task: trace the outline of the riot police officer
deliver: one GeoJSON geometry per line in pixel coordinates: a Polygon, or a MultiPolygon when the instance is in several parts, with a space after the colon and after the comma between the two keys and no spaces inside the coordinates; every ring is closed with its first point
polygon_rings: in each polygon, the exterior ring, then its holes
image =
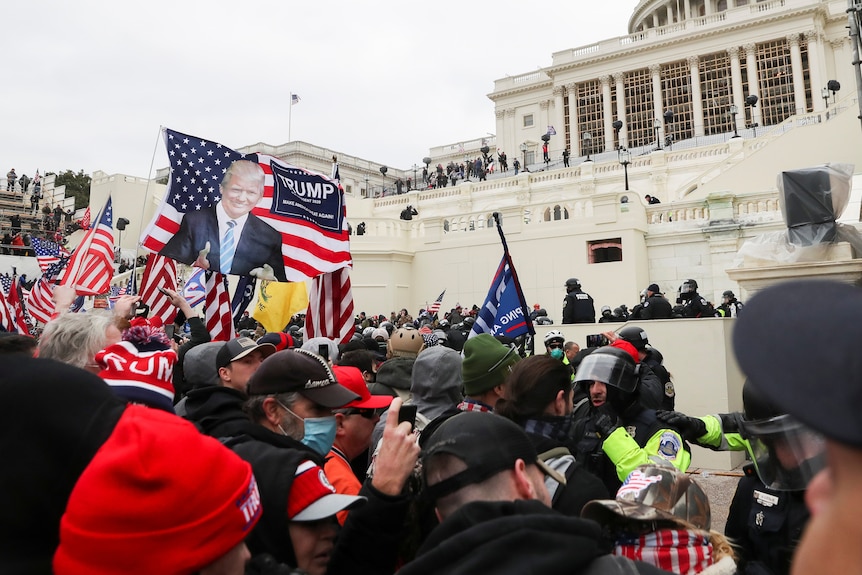
{"type": "MultiPolygon", "coordinates": [[[[661,353],[649,344],[647,333],[640,327],[630,325],[620,329],[617,333],[618,338],[628,342],[634,346],[638,353],[640,361],[647,366],[659,380],[659,386],[662,392],[659,396],[660,404],[655,408],[672,411],[675,405],[675,390],[670,374],[663,364],[663,357],[661,353]]],[[[645,377],[641,376],[641,385],[645,377]]]]}
{"type": "Polygon", "coordinates": [[[716,310],[716,311],[720,317],[738,317],[740,310],[745,306],[737,300],[732,290],[725,290],[722,295],[722,303],[716,310]]]}
{"type": "Polygon", "coordinates": [[[569,278],[565,283],[567,294],[564,301],[562,320],[562,324],[585,323],[596,323],[596,317],[593,298],[588,294],[582,291],[580,281],[576,278],[569,278]]]}
{"type": "Polygon", "coordinates": [[[715,310],[711,304],[697,292],[698,286],[697,282],[692,279],[686,279],[681,286],[678,302],[679,305],[677,310],[681,317],[688,318],[715,317],[715,310]]]}

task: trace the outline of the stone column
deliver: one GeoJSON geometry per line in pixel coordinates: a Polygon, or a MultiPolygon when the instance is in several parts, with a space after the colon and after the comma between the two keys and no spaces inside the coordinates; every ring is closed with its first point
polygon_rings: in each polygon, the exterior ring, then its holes
{"type": "Polygon", "coordinates": [[[820,97],[822,88],[826,86],[826,80],[824,80],[822,71],[823,55],[818,33],[815,29],[804,32],[806,42],[808,47],[808,57],[810,78],[812,97],[812,106],[814,111],[821,111],[825,109],[825,101],[820,97]]]}
{"type": "Polygon", "coordinates": [[[739,49],[736,45],[727,49],[730,60],[732,88],[732,103],[737,106],[738,112],[735,118],[736,129],[744,129],[745,120],[744,105],[744,97],[742,84],[741,67],[739,57],[739,49]]]}
{"type": "Polygon", "coordinates": [[[792,73],[794,92],[794,101],[796,110],[796,114],[804,114],[807,109],[805,94],[805,87],[800,47],[798,34],[793,34],[786,37],[790,50],[792,73]]]}
{"type": "Polygon", "coordinates": [[[617,107],[616,117],[624,123],[619,134],[619,145],[623,146],[627,148],[628,146],[627,120],[624,81],[625,77],[625,73],[614,73],[615,88],[617,97],[616,103],[617,107]]]}
{"type": "Polygon", "coordinates": [[[714,10],[711,0],[704,0],[705,16],[709,16],[709,15],[713,14],[714,10]]]}
{"type": "Polygon", "coordinates": [[[508,148],[507,155],[511,158],[520,154],[520,149],[519,147],[521,143],[517,139],[518,132],[515,121],[516,110],[513,108],[509,108],[505,110],[507,131],[507,136],[506,140],[508,148]]]}
{"type": "Polygon", "coordinates": [[[570,144],[570,154],[576,157],[579,153],[580,147],[579,143],[580,139],[580,132],[578,124],[578,115],[577,86],[574,82],[565,86],[568,95],[569,103],[569,116],[570,136],[569,140],[570,144]]]}
{"type": "Polygon", "coordinates": [[[666,6],[666,10],[667,24],[671,26],[674,22],[673,13],[673,6],[672,2],[668,2],[666,6]]]}
{"type": "Polygon", "coordinates": [[[693,133],[695,137],[704,136],[704,125],[702,95],[699,73],[699,60],[698,56],[689,56],[688,63],[690,67],[692,110],[693,133]]]}
{"type": "Polygon", "coordinates": [[[558,150],[560,156],[566,145],[566,134],[564,116],[564,100],[563,96],[564,90],[564,86],[555,86],[553,90],[554,100],[554,118],[553,125],[557,134],[556,136],[552,136],[551,142],[554,143],[554,149],[558,150]]]}
{"type": "MultiPolygon", "coordinates": [[[[749,95],[755,95],[760,96],[759,91],[759,77],[757,69],[756,56],[756,44],[752,43],[748,43],[743,46],[746,53],[746,62],[748,81],[749,95]]],[[[752,108],[751,112],[752,114],[751,121],[762,126],[762,116],[761,111],[763,103],[759,99],[757,105],[752,108]]]]}
{"type": "Polygon", "coordinates": [[[658,130],[658,134],[653,128],[653,135],[657,137],[658,141],[662,143],[660,147],[664,147],[663,143],[665,138],[665,133],[663,115],[663,99],[661,86],[660,67],[658,64],[651,64],[649,70],[651,75],[654,106],[654,119],[658,119],[662,127],[658,130]]]}
{"type": "Polygon", "coordinates": [[[599,78],[601,83],[602,89],[603,119],[603,123],[605,139],[604,144],[604,151],[614,150],[613,137],[613,112],[611,98],[610,76],[604,75],[599,78]]]}
{"type": "Polygon", "coordinates": [[[691,1],[689,0],[684,0],[684,11],[685,19],[689,21],[692,17],[691,6],[691,1]]]}

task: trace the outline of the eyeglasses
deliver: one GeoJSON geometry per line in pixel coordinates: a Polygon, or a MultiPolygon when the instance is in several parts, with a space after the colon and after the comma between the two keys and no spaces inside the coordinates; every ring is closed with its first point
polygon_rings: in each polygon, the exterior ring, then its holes
{"type": "Polygon", "coordinates": [[[359,415],[366,419],[372,419],[378,415],[376,409],[366,408],[347,408],[349,409],[338,410],[334,410],[334,413],[340,413],[347,416],[354,415],[359,415]]]}

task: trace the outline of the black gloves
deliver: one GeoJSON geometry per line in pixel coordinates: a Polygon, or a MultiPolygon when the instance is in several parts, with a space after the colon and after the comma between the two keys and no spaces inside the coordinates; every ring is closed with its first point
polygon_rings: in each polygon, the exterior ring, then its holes
{"type": "Polygon", "coordinates": [[[698,418],[689,417],[680,412],[659,410],[655,413],[659,420],[678,430],[686,441],[693,441],[707,433],[706,423],[698,418]]]}
{"type": "Polygon", "coordinates": [[[593,419],[594,425],[601,438],[606,438],[616,429],[620,426],[619,419],[615,411],[607,404],[605,404],[598,409],[596,414],[593,419]]]}
{"type": "Polygon", "coordinates": [[[742,433],[742,428],[743,414],[739,412],[731,412],[733,413],[719,414],[718,416],[721,421],[723,433],[742,433]]]}

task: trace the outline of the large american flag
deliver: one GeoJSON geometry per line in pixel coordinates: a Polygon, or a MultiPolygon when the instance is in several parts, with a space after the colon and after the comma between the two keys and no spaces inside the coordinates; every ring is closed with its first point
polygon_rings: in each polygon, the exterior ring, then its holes
{"type": "Polygon", "coordinates": [[[265,172],[264,194],[252,213],[281,233],[286,278],[290,281],[300,281],[350,265],[349,239],[343,195],[335,183],[326,177],[285,163],[271,156],[256,154],[245,156],[218,143],[165,129],[164,134],[171,170],[168,186],[161,208],[142,236],[141,242],[143,247],[153,252],[159,252],[177,231],[186,212],[210,207],[220,199],[220,181],[232,162],[244,158],[258,163],[265,172]],[[316,213],[302,202],[308,201],[302,193],[306,190],[320,190],[332,186],[336,194],[316,213]]]}
{"type": "Polygon", "coordinates": [[[68,256],[69,254],[67,250],[56,243],[51,241],[34,237],[31,240],[31,245],[35,252],[38,264],[42,272],[45,273],[51,265],[59,261],[62,256],[68,256]]]}
{"type": "Polygon", "coordinates": [[[112,201],[109,196],[98,222],[85,236],[71,257],[67,266],[67,270],[62,279],[62,285],[74,287],[78,295],[92,296],[109,293],[110,287],[110,281],[114,272],[113,264],[114,252],[113,222],[112,201]]]}
{"type": "Polygon", "coordinates": [[[212,341],[227,341],[234,338],[235,334],[232,320],[231,307],[226,276],[217,272],[207,272],[206,284],[207,288],[205,304],[205,323],[212,341]]]}
{"type": "Polygon", "coordinates": [[[335,272],[322,275],[314,278],[309,296],[309,305],[307,310],[305,327],[307,339],[315,337],[326,337],[340,343],[347,343],[353,335],[355,329],[353,316],[354,306],[349,275],[349,268],[345,267],[335,272]]]}
{"type": "Polygon", "coordinates": [[[176,316],[177,309],[168,297],[159,291],[158,286],[170,290],[177,291],[177,268],[175,260],[156,254],[149,254],[145,268],[142,276],[140,290],[141,301],[150,307],[150,317],[159,317],[165,325],[172,323],[176,316]]]}
{"type": "Polygon", "coordinates": [[[54,285],[68,262],[68,258],[63,258],[49,267],[37,281],[32,288],[27,298],[27,309],[33,319],[44,324],[47,323],[55,312],[55,305],[52,298],[54,285]]]}

